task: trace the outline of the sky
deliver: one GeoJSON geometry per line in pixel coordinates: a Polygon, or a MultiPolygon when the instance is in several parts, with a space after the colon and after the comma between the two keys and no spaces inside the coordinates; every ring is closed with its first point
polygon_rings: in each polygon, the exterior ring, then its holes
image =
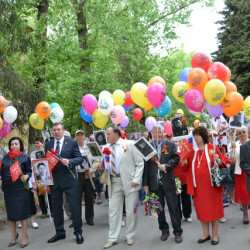
{"type": "Polygon", "coordinates": [[[182,43],[184,47],[184,51],[188,53],[193,51],[198,52],[204,52],[210,55],[213,52],[217,50],[217,41],[216,36],[218,32],[219,25],[214,23],[217,21],[222,19],[222,16],[217,13],[224,8],[224,0],[215,0],[214,7],[201,8],[197,6],[194,6],[194,9],[190,17],[190,28],[183,25],[177,28],[176,32],[180,38],[173,41],[172,46],[179,48],[181,48],[182,43]]]}

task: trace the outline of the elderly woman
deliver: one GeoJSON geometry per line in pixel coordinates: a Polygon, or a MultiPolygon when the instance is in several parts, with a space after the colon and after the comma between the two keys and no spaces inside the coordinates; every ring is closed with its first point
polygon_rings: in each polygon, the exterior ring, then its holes
{"type": "Polygon", "coordinates": [[[31,165],[31,161],[29,155],[23,153],[24,148],[22,140],[18,137],[14,137],[9,140],[9,146],[10,152],[3,157],[2,164],[1,174],[2,182],[2,188],[4,195],[5,202],[7,214],[7,217],[10,222],[11,231],[12,235],[11,240],[8,246],[10,247],[15,245],[18,241],[18,237],[19,235],[16,230],[16,222],[20,220],[22,225],[22,236],[21,243],[20,247],[23,248],[27,246],[28,237],[27,234],[27,221],[30,216],[29,201],[29,190],[26,189],[23,182],[28,180],[30,177],[32,172],[31,165]],[[10,168],[17,160],[22,171],[22,175],[14,183],[12,180],[10,168]]]}
{"type": "Polygon", "coordinates": [[[212,225],[212,239],[211,244],[216,246],[219,242],[218,231],[219,219],[224,217],[223,202],[223,188],[219,187],[214,187],[212,183],[211,176],[211,169],[213,168],[215,160],[219,165],[223,162],[223,157],[219,151],[215,153],[213,145],[209,144],[208,137],[208,133],[206,127],[198,127],[194,129],[193,134],[194,139],[198,147],[198,151],[193,151],[188,155],[187,159],[183,160],[183,169],[188,171],[187,192],[193,196],[195,208],[198,220],[200,220],[202,225],[203,233],[202,237],[198,241],[199,244],[203,243],[211,239],[209,231],[209,221],[212,225]]]}
{"type": "Polygon", "coordinates": [[[241,204],[243,212],[243,223],[245,224],[249,224],[248,212],[248,208],[246,207],[250,204],[249,195],[249,194],[247,190],[246,173],[241,171],[243,170],[240,167],[240,146],[246,142],[248,141],[248,131],[246,127],[241,128],[243,129],[238,129],[236,130],[237,136],[239,140],[231,143],[231,147],[230,158],[235,164],[235,172],[234,170],[235,178],[235,202],[241,204]]]}

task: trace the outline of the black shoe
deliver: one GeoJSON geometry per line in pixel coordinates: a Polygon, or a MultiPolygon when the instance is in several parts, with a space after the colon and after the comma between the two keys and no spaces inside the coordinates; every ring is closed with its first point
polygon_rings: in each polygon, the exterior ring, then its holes
{"type": "Polygon", "coordinates": [[[169,235],[169,233],[167,232],[163,232],[161,236],[161,240],[164,241],[168,239],[169,235]]]}
{"type": "Polygon", "coordinates": [[[65,235],[55,235],[55,236],[48,240],[47,242],[49,243],[53,243],[59,240],[65,239],[65,235]]]}
{"type": "Polygon", "coordinates": [[[200,239],[199,238],[198,243],[201,244],[211,239],[210,234],[207,238],[203,239],[200,239]]]}
{"type": "Polygon", "coordinates": [[[69,226],[69,228],[73,228],[74,227],[72,222],[69,226]]]}
{"type": "Polygon", "coordinates": [[[15,245],[18,241],[19,234],[17,232],[15,240],[13,243],[9,243],[8,246],[9,247],[11,247],[15,245]]]}
{"type": "Polygon", "coordinates": [[[219,243],[219,237],[217,241],[212,240],[211,243],[213,245],[218,245],[219,243]]]}
{"type": "Polygon", "coordinates": [[[77,234],[76,239],[77,244],[82,244],[84,240],[83,236],[82,235],[78,235],[77,234]]]}
{"type": "Polygon", "coordinates": [[[249,224],[249,220],[243,220],[244,225],[245,224],[249,224]]]}
{"type": "Polygon", "coordinates": [[[88,220],[87,223],[88,225],[93,226],[94,224],[93,220],[88,220]]]}

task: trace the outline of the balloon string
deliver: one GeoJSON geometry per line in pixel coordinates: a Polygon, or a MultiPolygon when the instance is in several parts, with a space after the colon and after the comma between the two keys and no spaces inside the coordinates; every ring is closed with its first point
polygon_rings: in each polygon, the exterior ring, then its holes
{"type": "Polygon", "coordinates": [[[138,127],[140,133],[140,124],[138,120],[138,127]]]}

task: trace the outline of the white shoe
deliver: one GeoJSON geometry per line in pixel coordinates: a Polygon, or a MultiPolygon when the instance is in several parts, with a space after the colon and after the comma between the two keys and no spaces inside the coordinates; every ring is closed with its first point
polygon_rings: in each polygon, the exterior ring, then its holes
{"type": "Polygon", "coordinates": [[[219,220],[221,223],[224,223],[228,220],[226,218],[222,218],[219,220]]]}
{"type": "Polygon", "coordinates": [[[192,219],[190,217],[185,220],[189,223],[193,222],[192,221],[192,219]]]}
{"type": "Polygon", "coordinates": [[[33,224],[32,222],[32,227],[35,229],[39,228],[39,226],[35,221],[33,224]]]}
{"type": "Polygon", "coordinates": [[[20,222],[17,226],[18,228],[22,228],[22,226],[20,222]]]}
{"type": "Polygon", "coordinates": [[[108,241],[103,247],[105,249],[112,247],[114,244],[118,244],[115,242],[108,241]]]}
{"type": "Polygon", "coordinates": [[[124,222],[126,221],[122,220],[121,225],[121,227],[124,227],[126,223],[124,222]]]}
{"type": "Polygon", "coordinates": [[[134,240],[132,238],[128,238],[130,239],[127,239],[127,244],[129,245],[133,245],[134,244],[134,240]]]}

